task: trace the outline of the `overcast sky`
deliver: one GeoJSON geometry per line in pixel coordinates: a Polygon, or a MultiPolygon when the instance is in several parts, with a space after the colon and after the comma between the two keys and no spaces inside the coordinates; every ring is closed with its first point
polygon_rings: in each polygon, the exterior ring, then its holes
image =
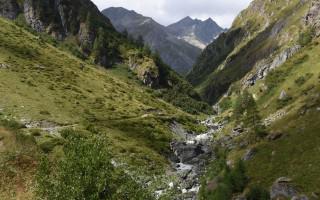
{"type": "Polygon", "coordinates": [[[242,10],[246,8],[252,0],[92,0],[98,6],[100,10],[110,7],[123,7],[130,10],[134,10],[139,13],[152,18],[164,25],[168,25],[177,21],[187,16],[194,18],[202,19],[206,19],[210,17],[214,20],[221,26],[225,28],[230,27],[233,20],[238,14],[242,10]]]}

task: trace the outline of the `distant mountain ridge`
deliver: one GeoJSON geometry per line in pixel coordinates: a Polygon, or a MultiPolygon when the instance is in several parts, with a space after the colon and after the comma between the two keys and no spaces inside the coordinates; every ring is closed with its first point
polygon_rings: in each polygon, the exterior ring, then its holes
{"type": "MultiPolygon", "coordinates": [[[[178,27],[174,24],[171,26],[166,27],[158,23],[150,17],[146,17],[133,11],[128,10],[120,7],[112,7],[102,11],[103,14],[110,19],[113,25],[119,32],[128,31],[129,34],[135,38],[142,36],[145,42],[150,46],[153,51],[157,51],[166,64],[170,65],[174,70],[183,75],[189,72],[201,52],[201,50],[207,43],[211,42],[213,38],[211,34],[206,35],[207,29],[211,30],[213,29],[209,26],[216,23],[212,21],[204,22],[199,20],[194,22],[198,24],[194,35],[200,36],[195,40],[199,43],[193,43],[182,37],[188,35],[189,26],[183,27],[184,24],[178,22],[178,27]],[[200,27],[204,28],[205,32],[200,32],[200,27]],[[183,30],[183,32],[179,32],[178,30],[183,30]]],[[[219,28],[215,33],[221,32],[222,28],[219,28]]]]}
{"type": "Polygon", "coordinates": [[[103,14],[110,19],[115,28],[120,32],[127,31],[132,37],[137,38],[142,35],[145,43],[147,43],[153,51],[157,51],[166,64],[170,65],[174,70],[183,75],[190,71],[197,58],[201,53],[201,49],[191,45],[183,40],[180,40],[168,31],[166,27],[158,23],[151,18],[150,17],[146,17],[133,11],[130,11],[124,8],[116,7],[112,7],[102,11],[103,14]]]}
{"type": "Polygon", "coordinates": [[[207,18],[209,19],[203,21],[198,19],[193,19],[189,16],[167,27],[169,31],[177,37],[182,39],[189,43],[202,49],[203,49],[209,44],[223,32],[227,30],[221,27],[214,21],[210,18],[207,18]]]}

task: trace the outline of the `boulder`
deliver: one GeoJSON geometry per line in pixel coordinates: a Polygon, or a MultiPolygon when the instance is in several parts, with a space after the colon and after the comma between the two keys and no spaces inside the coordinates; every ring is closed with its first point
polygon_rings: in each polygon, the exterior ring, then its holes
{"type": "Polygon", "coordinates": [[[281,198],[292,198],[298,195],[298,193],[297,191],[291,183],[291,179],[285,177],[281,177],[274,182],[270,190],[270,197],[275,200],[281,198]]]}
{"type": "Polygon", "coordinates": [[[257,150],[253,148],[252,149],[248,149],[244,155],[242,159],[244,161],[248,161],[252,159],[256,153],[257,150]]]}
{"type": "Polygon", "coordinates": [[[287,99],[288,96],[285,90],[282,90],[278,99],[281,100],[283,100],[287,99]]]}
{"type": "Polygon", "coordinates": [[[8,69],[9,67],[9,65],[0,63],[0,69],[8,69]]]}
{"type": "Polygon", "coordinates": [[[290,199],[292,200],[309,200],[309,198],[305,195],[300,195],[296,196],[294,196],[294,197],[290,199]]]}
{"type": "Polygon", "coordinates": [[[267,139],[270,141],[272,141],[280,139],[283,135],[283,133],[279,132],[274,132],[276,133],[272,133],[267,136],[267,139]]]}

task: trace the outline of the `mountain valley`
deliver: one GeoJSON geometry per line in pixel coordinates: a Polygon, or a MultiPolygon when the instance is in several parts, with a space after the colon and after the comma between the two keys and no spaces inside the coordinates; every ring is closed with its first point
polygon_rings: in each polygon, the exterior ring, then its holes
{"type": "Polygon", "coordinates": [[[179,200],[283,200],[316,200],[320,198],[320,147],[320,2],[316,0],[253,0],[250,5],[237,16],[229,30],[221,28],[210,18],[204,21],[187,17],[176,23],[165,27],[150,18],[122,8],[113,7],[100,12],[91,0],[55,0],[51,1],[31,0],[0,0],[0,199],[9,200],[45,199],[50,200],[78,199],[179,200]]]}

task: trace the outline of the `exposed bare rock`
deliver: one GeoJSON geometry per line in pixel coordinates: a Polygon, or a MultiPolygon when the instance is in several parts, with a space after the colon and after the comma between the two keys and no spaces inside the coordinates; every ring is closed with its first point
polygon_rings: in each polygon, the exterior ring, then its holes
{"type": "Polygon", "coordinates": [[[280,53],[274,56],[270,56],[273,58],[265,59],[261,60],[256,66],[256,73],[253,73],[249,74],[243,83],[245,87],[251,86],[255,85],[256,81],[260,80],[265,78],[270,71],[282,65],[283,64],[296,53],[301,49],[301,45],[295,45],[294,47],[288,48],[284,50],[280,53]]]}
{"type": "Polygon", "coordinates": [[[8,64],[0,63],[0,69],[9,69],[10,66],[8,64]]]}
{"type": "Polygon", "coordinates": [[[315,28],[317,37],[318,36],[320,36],[320,1],[317,0],[313,0],[315,1],[312,1],[311,7],[306,17],[306,25],[310,26],[315,28]]]}
{"type": "Polygon", "coordinates": [[[292,180],[283,176],[275,181],[270,190],[270,197],[275,200],[281,198],[292,198],[298,195],[298,193],[296,189],[292,186],[292,180]]]}
{"type": "Polygon", "coordinates": [[[305,195],[298,195],[300,196],[296,196],[291,199],[292,200],[309,200],[309,198],[305,195]]]}
{"type": "Polygon", "coordinates": [[[274,122],[280,119],[286,115],[287,114],[285,110],[280,110],[275,113],[270,115],[270,116],[265,119],[263,124],[266,126],[268,126],[272,124],[274,122]]]}
{"type": "Polygon", "coordinates": [[[285,100],[288,96],[285,90],[282,90],[278,99],[281,100],[285,100]]]}
{"type": "Polygon", "coordinates": [[[46,29],[44,24],[42,20],[40,19],[38,11],[35,9],[33,5],[34,5],[33,0],[25,0],[24,5],[24,13],[26,21],[35,31],[40,32],[44,32],[46,29]]]}
{"type": "Polygon", "coordinates": [[[250,149],[248,149],[244,155],[242,159],[244,161],[248,161],[252,159],[256,153],[257,150],[254,148],[250,149]]]}
{"type": "Polygon", "coordinates": [[[273,141],[281,138],[283,135],[281,132],[275,132],[277,133],[272,133],[267,136],[267,138],[269,141],[273,141]]]}
{"type": "Polygon", "coordinates": [[[20,8],[18,4],[15,0],[0,0],[0,16],[7,18],[12,19],[16,18],[19,12],[20,12],[20,8]]]}

